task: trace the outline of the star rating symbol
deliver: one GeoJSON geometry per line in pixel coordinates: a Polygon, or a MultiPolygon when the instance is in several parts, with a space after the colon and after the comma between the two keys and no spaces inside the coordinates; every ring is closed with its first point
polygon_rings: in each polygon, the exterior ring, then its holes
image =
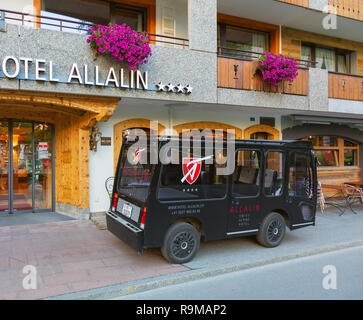
{"type": "Polygon", "coordinates": [[[161,92],[167,92],[178,93],[191,94],[193,90],[193,89],[189,84],[186,86],[184,86],[180,84],[176,85],[176,86],[171,83],[167,84],[167,85],[162,83],[162,81],[161,81],[157,84],[156,85],[156,91],[161,92]]]}
{"type": "Polygon", "coordinates": [[[183,93],[184,88],[185,87],[180,84],[179,83],[176,87],[175,85],[175,89],[177,90],[177,93],[183,93]]]}
{"type": "Polygon", "coordinates": [[[185,88],[187,90],[186,93],[188,94],[192,93],[193,88],[188,84],[185,88]]]}
{"type": "Polygon", "coordinates": [[[157,86],[157,91],[164,91],[165,85],[162,85],[164,84],[160,81],[156,86],[157,86]]]}
{"type": "Polygon", "coordinates": [[[170,83],[166,86],[167,92],[173,92],[174,86],[175,85],[173,85],[170,83]]]}

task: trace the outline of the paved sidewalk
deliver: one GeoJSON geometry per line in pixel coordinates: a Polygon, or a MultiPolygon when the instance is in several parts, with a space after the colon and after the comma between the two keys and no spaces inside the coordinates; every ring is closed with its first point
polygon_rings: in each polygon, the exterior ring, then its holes
{"type": "Polygon", "coordinates": [[[210,277],[216,275],[310,255],[342,249],[363,244],[363,209],[356,215],[349,211],[340,217],[335,209],[323,214],[317,213],[317,227],[309,227],[291,232],[287,231],[286,238],[279,247],[270,249],[259,246],[253,237],[241,238],[203,243],[195,259],[184,266],[168,264],[163,258],[158,249],[146,250],[143,255],[139,255],[106,230],[100,230],[89,221],[69,221],[20,226],[0,227],[0,299],[35,299],[53,297],[57,299],[79,299],[84,298],[99,299],[110,298],[192,280],[210,277]],[[37,266],[38,290],[24,290],[22,286],[24,275],[21,270],[28,264],[37,266]]]}
{"type": "Polygon", "coordinates": [[[257,244],[255,237],[247,237],[202,243],[199,251],[194,260],[185,265],[191,270],[126,283],[57,297],[55,299],[102,299],[119,298],[131,294],[150,290],[176,284],[180,284],[190,281],[211,277],[236,271],[250,269],[261,266],[292,260],[303,257],[316,255],[327,252],[336,253],[340,250],[363,245],[363,208],[361,209],[355,208],[359,215],[354,215],[351,211],[347,211],[343,216],[339,216],[339,212],[335,209],[330,209],[323,214],[317,212],[317,222],[315,227],[309,227],[291,231],[287,230],[286,237],[279,247],[273,248],[265,248],[257,244]]]}
{"type": "Polygon", "coordinates": [[[159,250],[146,250],[143,255],[139,255],[106,230],[100,230],[90,221],[74,221],[67,221],[28,225],[0,227],[0,299],[36,299],[54,296],[127,282],[188,270],[188,268],[178,265],[172,265],[166,262],[162,257],[159,250]],[[22,272],[25,265],[33,265],[37,268],[38,290],[24,290],[22,283],[25,276],[22,272]]]}

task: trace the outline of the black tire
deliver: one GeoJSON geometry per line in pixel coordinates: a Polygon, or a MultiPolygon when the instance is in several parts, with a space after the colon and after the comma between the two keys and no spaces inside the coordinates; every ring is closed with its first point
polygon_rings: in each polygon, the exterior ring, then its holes
{"type": "Polygon", "coordinates": [[[179,264],[186,263],[192,260],[199,249],[200,241],[200,235],[196,228],[192,225],[184,222],[180,222],[173,225],[169,228],[165,236],[164,241],[163,247],[161,249],[162,254],[165,258],[167,260],[172,263],[179,264]]]}
{"type": "Polygon", "coordinates": [[[257,241],[262,245],[269,248],[275,247],[279,245],[282,241],[285,235],[286,229],[286,223],[284,217],[278,213],[272,212],[266,216],[263,221],[260,227],[259,232],[257,235],[257,241]]]}

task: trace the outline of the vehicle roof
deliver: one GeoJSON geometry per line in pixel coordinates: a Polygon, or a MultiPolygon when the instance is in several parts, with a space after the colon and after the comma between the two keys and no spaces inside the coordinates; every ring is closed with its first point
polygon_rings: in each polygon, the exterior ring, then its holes
{"type": "MultiPolygon", "coordinates": [[[[204,138],[198,139],[194,137],[189,137],[167,136],[158,136],[158,141],[165,143],[172,141],[170,140],[175,140],[179,142],[191,140],[196,142],[217,141],[225,143],[230,143],[234,141],[236,146],[242,145],[247,146],[245,145],[264,146],[276,146],[292,148],[308,148],[312,149],[313,147],[312,142],[307,140],[262,140],[242,139],[230,140],[224,139],[220,139],[214,138],[216,139],[204,138]]],[[[150,136],[146,137],[149,141],[150,136]]],[[[134,144],[134,141],[130,142],[134,144]]]]}

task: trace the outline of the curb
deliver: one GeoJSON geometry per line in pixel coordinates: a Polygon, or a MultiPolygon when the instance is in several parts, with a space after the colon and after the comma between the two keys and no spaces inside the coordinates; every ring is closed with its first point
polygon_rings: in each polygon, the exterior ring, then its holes
{"type": "Polygon", "coordinates": [[[307,257],[354,247],[363,246],[363,240],[360,241],[348,242],[328,247],[310,250],[299,253],[276,258],[268,259],[245,264],[229,266],[222,268],[212,269],[200,271],[198,269],[180,272],[175,274],[170,274],[162,276],[115,285],[67,294],[44,298],[44,300],[101,300],[110,299],[147,291],[172,285],[180,284],[185,282],[198,280],[225,274],[238,271],[251,269],[257,267],[292,260],[299,258],[307,257]]]}

